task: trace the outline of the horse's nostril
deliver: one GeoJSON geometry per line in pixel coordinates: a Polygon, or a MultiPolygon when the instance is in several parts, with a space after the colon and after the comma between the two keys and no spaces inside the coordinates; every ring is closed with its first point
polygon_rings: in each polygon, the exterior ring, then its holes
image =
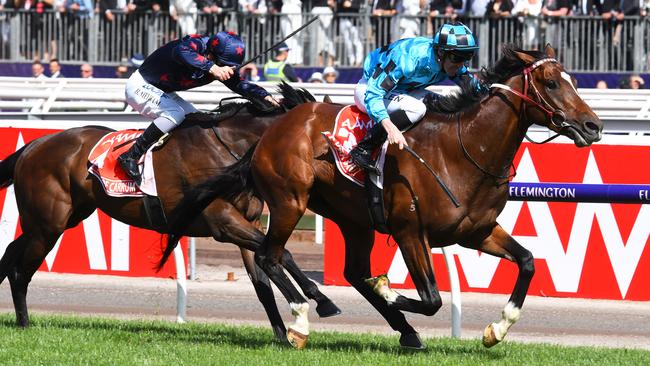
{"type": "Polygon", "coordinates": [[[600,130],[600,128],[596,123],[589,121],[584,124],[584,125],[587,131],[595,133],[598,133],[600,130]]]}

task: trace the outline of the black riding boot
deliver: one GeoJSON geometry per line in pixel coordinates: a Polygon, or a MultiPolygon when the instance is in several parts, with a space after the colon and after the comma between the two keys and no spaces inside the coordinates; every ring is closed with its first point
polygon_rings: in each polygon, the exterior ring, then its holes
{"type": "Polygon", "coordinates": [[[371,154],[373,150],[381,145],[387,139],[387,133],[381,124],[379,123],[372,127],[364,137],[350,153],[350,157],[353,163],[364,170],[368,173],[372,173],[376,175],[380,175],[380,173],[376,166],[371,154]]]}
{"type": "MultiPolygon", "coordinates": [[[[380,175],[379,171],[376,167],[371,155],[372,151],[383,143],[387,137],[387,133],[381,124],[377,124],[370,129],[367,134],[355,148],[350,152],[350,156],[355,165],[359,166],[369,173],[373,173],[376,175],[380,175]]],[[[390,113],[390,118],[393,123],[399,130],[403,132],[407,130],[412,126],[412,122],[408,118],[407,114],[401,110],[390,113]]]]}
{"type": "Polygon", "coordinates": [[[135,181],[136,185],[140,185],[142,179],[138,163],[140,159],[150,146],[163,136],[164,134],[153,122],[144,132],[143,134],[138,137],[130,148],[119,156],[117,160],[127,175],[135,181]]]}

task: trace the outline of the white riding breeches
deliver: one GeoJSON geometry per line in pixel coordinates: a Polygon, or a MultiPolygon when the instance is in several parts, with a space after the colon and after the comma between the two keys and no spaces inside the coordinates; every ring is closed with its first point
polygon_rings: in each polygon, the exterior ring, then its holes
{"type": "Polygon", "coordinates": [[[160,116],[172,122],[166,126],[160,126],[160,122],[155,124],[164,132],[168,132],[176,126],[180,125],[184,120],[186,115],[198,111],[192,104],[186,101],[174,92],[164,92],[158,88],[148,83],[136,70],[127,81],[125,93],[126,101],[131,107],[142,115],[151,119],[156,119],[160,116]]]}
{"type": "MultiPolygon", "coordinates": [[[[411,91],[409,94],[403,94],[395,92],[389,92],[384,97],[384,104],[389,115],[394,112],[401,110],[405,112],[410,122],[414,123],[420,120],[426,114],[426,106],[423,101],[424,97],[431,92],[423,88],[411,91]]],[[[367,113],[364,101],[367,87],[367,80],[361,79],[355,87],[354,98],[356,106],[365,113],[367,113]]]]}

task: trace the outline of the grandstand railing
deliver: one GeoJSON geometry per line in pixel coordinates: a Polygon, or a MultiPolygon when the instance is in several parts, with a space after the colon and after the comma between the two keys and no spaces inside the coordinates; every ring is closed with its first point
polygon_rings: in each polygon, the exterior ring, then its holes
{"type": "MultiPolygon", "coordinates": [[[[50,120],[73,120],[132,122],[145,122],[145,119],[135,112],[126,104],[124,99],[125,79],[83,79],[79,78],[47,79],[0,77],[0,120],[25,120],[31,119],[50,120]]],[[[606,124],[605,128],[608,133],[642,134],[650,134],[650,90],[614,89],[578,89],[579,93],[606,124]]],[[[209,111],[217,108],[221,99],[236,95],[221,83],[213,83],[208,85],[178,93],[201,110],[209,111]]],[[[320,101],[327,94],[335,103],[352,104],[355,84],[327,84],[293,83],[295,87],[304,87],[320,101]]],[[[428,89],[441,94],[445,94],[456,88],[451,86],[433,86],[428,89]]],[[[260,85],[271,91],[275,91],[277,83],[261,82],[260,85]]]]}
{"type": "MultiPolygon", "coordinates": [[[[51,10],[38,13],[22,10],[0,10],[0,59],[17,62],[56,57],[64,62],[114,65],[136,53],[148,54],[161,45],[187,33],[164,12],[123,13],[114,11],[114,20],[110,22],[98,15],[88,19],[79,19],[51,10]]],[[[471,66],[476,67],[492,64],[499,56],[500,45],[505,42],[514,42],[529,48],[539,48],[549,43],[558,49],[560,61],[571,71],[630,71],[641,72],[649,70],[650,36],[650,21],[647,17],[626,16],[622,22],[605,21],[600,17],[572,16],[559,19],[536,17],[511,17],[492,19],[470,17],[462,19],[476,34],[482,47],[471,66]]],[[[363,11],[359,14],[335,14],[329,27],[322,29],[334,43],[333,55],[336,64],[343,67],[358,66],[363,61],[354,56],[360,54],[364,56],[373,49],[403,37],[409,28],[416,35],[431,35],[446,19],[442,17],[410,16],[379,17],[363,11]]],[[[262,52],[312,17],[311,13],[281,14],[245,14],[238,12],[226,12],[219,14],[190,14],[196,33],[210,33],[227,29],[239,32],[247,43],[248,57],[262,52]]],[[[322,26],[320,20],[291,40],[290,63],[308,66],[322,66],[322,54],[317,35],[322,26]]],[[[257,62],[264,63],[269,54],[257,62]]]]}

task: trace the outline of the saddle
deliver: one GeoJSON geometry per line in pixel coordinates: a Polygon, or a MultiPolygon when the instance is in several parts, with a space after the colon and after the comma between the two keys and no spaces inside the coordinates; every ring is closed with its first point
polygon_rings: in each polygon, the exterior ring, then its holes
{"type": "Polygon", "coordinates": [[[144,130],[122,130],[108,133],[101,138],[91,150],[88,159],[88,171],[98,179],[107,195],[114,197],[142,197],[147,218],[152,228],[162,232],[168,227],[162,203],[157,195],[155,176],[153,165],[152,151],[159,149],[165,144],[169,135],[166,134],[154,144],[150,148],[143,156],[144,163],[143,180],[141,185],[137,186],[129,176],[125,173],[117,162],[117,157],[130,146],[129,142],[141,135],[144,130]]]}
{"type": "MultiPolygon", "coordinates": [[[[337,168],[343,176],[360,186],[365,187],[370,218],[375,229],[381,233],[388,233],[387,221],[385,215],[383,195],[383,176],[368,175],[361,169],[352,163],[349,153],[373,125],[369,116],[361,111],[355,106],[347,106],[338,111],[333,132],[326,131],[322,132],[334,156],[337,168]]],[[[384,158],[388,143],[387,142],[371,154],[376,161],[380,172],[383,168],[384,158]]]]}

